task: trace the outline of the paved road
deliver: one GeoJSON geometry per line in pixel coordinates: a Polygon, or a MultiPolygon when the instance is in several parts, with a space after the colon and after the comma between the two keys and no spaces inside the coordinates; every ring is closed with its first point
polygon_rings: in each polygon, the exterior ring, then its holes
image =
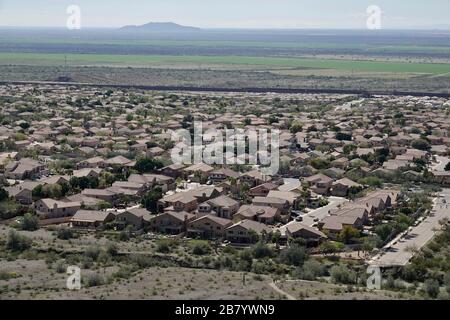
{"type": "Polygon", "coordinates": [[[445,189],[441,192],[440,197],[434,200],[434,207],[431,215],[425,219],[422,223],[415,227],[401,239],[391,246],[386,253],[373,259],[370,263],[383,266],[405,266],[413,256],[413,252],[406,249],[411,248],[420,249],[430,241],[434,236],[437,230],[440,228],[439,221],[444,218],[450,218],[450,189],[445,189]],[[442,202],[445,198],[446,203],[442,202]]]}
{"type": "Polygon", "coordinates": [[[438,156],[436,156],[437,161],[438,161],[437,163],[432,165],[431,167],[432,171],[440,172],[444,172],[445,171],[445,167],[450,160],[448,157],[438,156]]]}

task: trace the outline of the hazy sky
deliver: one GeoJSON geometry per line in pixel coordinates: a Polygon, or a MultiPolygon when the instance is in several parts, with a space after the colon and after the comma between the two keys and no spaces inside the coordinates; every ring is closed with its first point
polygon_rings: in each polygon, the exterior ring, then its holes
{"type": "Polygon", "coordinates": [[[77,5],[81,8],[82,18],[82,27],[116,27],[131,24],[141,24],[153,21],[171,21],[181,24],[201,27],[222,28],[366,28],[366,10],[369,5],[378,5],[383,11],[382,27],[387,28],[423,27],[450,24],[450,0],[308,0],[158,0],[4,0],[0,0],[0,26],[42,26],[65,27],[68,16],[66,10],[69,5],[77,5]]]}

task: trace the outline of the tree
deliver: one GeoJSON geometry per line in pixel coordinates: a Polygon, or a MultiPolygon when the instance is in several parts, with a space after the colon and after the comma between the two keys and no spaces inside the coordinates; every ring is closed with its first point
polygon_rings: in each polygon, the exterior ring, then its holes
{"type": "Polygon", "coordinates": [[[322,243],[319,248],[322,253],[326,255],[329,254],[334,254],[339,252],[343,250],[344,246],[342,243],[335,242],[331,241],[327,241],[327,242],[322,243]]]}
{"type": "Polygon", "coordinates": [[[339,132],[336,135],[336,139],[340,141],[351,141],[352,139],[352,135],[350,134],[339,132]]]}
{"type": "Polygon", "coordinates": [[[39,219],[37,216],[33,215],[30,213],[26,213],[23,218],[20,224],[20,228],[23,230],[30,231],[34,231],[38,229],[39,229],[39,219]]]}
{"type": "Polygon", "coordinates": [[[353,144],[348,144],[344,146],[343,149],[344,154],[348,155],[350,154],[357,149],[357,146],[353,144]]]}
{"type": "Polygon", "coordinates": [[[148,173],[161,168],[163,167],[163,164],[159,160],[153,159],[147,157],[143,157],[138,159],[134,168],[140,173],[148,173]]]}
{"type": "Polygon", "coordinates": [[[354,239],[359,237],[360,236],[360,232],[356,228],[348,226],[347,226],[343,228],[339,235],[339,240],[346,244],[350,244],[354,239]]]}
{"type": "Polygon", "coordinates": [[[291,126],[290,128],[290,132],[294,134],[302,131],[303,127],[302,128],[302,123],[298,121],[294,121],[291,126]]]}
{"type": "Polygon", "coordinates": [[[9,198],[9,194],[8,193],[4,188],[0,187],[0,202],[9,198]]]}
{"type": "Polygon", "coordinates": [[[392,234],[394,230],[394,227],[390,224],[383,224],[375,227],[375,232],[382,240],[383,241],[387,241],[390,237],[392,234]]]}
{"type": "Polygon", "coordinates": [[[157,212],[157,203],[163,196],[162,189],[158,187],[151,191],[145,196],[143,198],[141,202],[142,206],[146,208],[148,210],[152,212],[157,212]]]}
{"type": "Polygon", "coordinates": [[[427,151],[431,149],[429,142],[424,139],[417,139],[413,141],[411,145],[414,148],[420,150],[427,151]]]}

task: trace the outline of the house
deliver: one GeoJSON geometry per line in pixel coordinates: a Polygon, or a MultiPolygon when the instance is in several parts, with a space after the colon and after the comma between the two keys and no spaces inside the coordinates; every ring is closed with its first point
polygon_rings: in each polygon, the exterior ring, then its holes
{"type": "Polygon", "coordinates": [[[160,169],[160,172],[164,175],[171,177],[175,179],[182,175],[182,171],[185,167],[184,165],[180,164],[173,164],[160,169]]]}
{"type": "Polygon", "coordinates": [[[343,216],[337,215],[335,216],[330,216],[326,217],[319,222],[318,225],[321,230],[325,232],[328,236],[332,238],[336,238],[345,227],[352,227],[361,230],[363,227],[363,221],[359,217],[350,215],[348,216],[343,216]]]}
{"type": "Polygon", "coordinates": [[[215,198],[221,195],[224,189],[218,187],[212,186],[202,186],[183,192],[178,192],[174,194],[165,196],[158,201],[158,211],[169,210],[174,210],[175,204],[176,202],[180,202],[177,206],[179,209],[179,211],[184,211],[188,210],[189,212],[193,211],[197,209],[197,204],[202,203],[210,199],[215,198]]]}
{"type": "Polygon", "coordinates": [[[233,219],[236,221],[243,220],[252,220],[257,221],[261,223],[268,224],[273,224],[280,219],[281,210],[280,209],[267,206],[248,205],[244,205],[239,208],[238,212],[234,215],[233,219]]]}
{"type": "Polygon", "coordinates": [[[271,182],[268,182],[254,187],[249,190],[248,194],[253,197],[266,197],[271,190],[274,190],[278,188],[280,186],[276,184],[271,182]]]}
{"type": "Polygon", "coordinates": [[[146,188],[145,184],[141,183],[137,183],[128,181],[115,181],[112,185],[111,187],[113,188],[117,188],[135,191],[137,195],[143,195],[145,192],[147,188],[146,188]]]}
{"type": "Polygon", "coordinates": [[[70,222],[72,227],[87,228],[97,228],[107,223],[111,222],[115,220],[115,215],[111,212],[102,211],[82,210],[78,210],[71,219],[70,222]]]}
{"type": "Polygon", "coordinates": [[[198,164],[195,164],[186,168],[182,170],[186,176],[187,176],[193,181],[201,182],[202,181],[206,181],[206,180],[212,171],[214,171],[214,168],[206,164],[202,163],[198,164]]]}
{"type": "Polygon", "coordinates": [[[115,203],[118,198],[118,197],[117,193],[104,189],[84,189],[81,194],[87,197],[89,197],[98,199],[111,203],[115,203]]]}
{"type": "Polygon", "coordinates": [[[252,171],[241,174],[241,175],[239,179],[242,184],[246,183],[246,184],[252,188],[258,185],[262,184],[271,180],[271,177],[263,175],[259,170],[254,170],[252,171]]]}
{"type": "Polygon", "coordinates": [[[223,168],[211,172],[209,176],[209,180],[210,180],[215,184],[220,184],[220,183],[229,179],[238,179],[240,175],[240,174],[230,169],[223,168]]]}
{"type": "Polygon", "coordinates": [[[10,198],[12,198],[19,203],[23,205],[28,205],[32,204],[33,200],[32,195],[32,189],[30,188],[24,187],[22,184],[10,187],[6,187],[5,189],[8,193],[10,198]]]}
{"type": "Polygon", "coordinates": [[[318,244],[327,238],[327,237],[324,233],[314,228],[304,225],[300,223],[292,223],[287,226],[285,233],[286,237],[295,239],[300,238],[306,240],[307,243],[311,243],[318,244]]]}
{"type": "Polygon", "coordinates": [[[252,204],[258,206],[267,206],[279,209],[282,213],[288,213],[290,210],[290,205],[288,201],[284,199],[279,198],[267,197],[256,197],[252,200],[252,204]]]}
{"type": "Polygon", "coordinates": [[[107,166],[106,161],[104,158],[100,157],[94,157],[82,161],[76,164],[77,169],[90,168],[106,168],[107,166]]]}
{"type": "Polygon", "coordinates": [[[258,241],[260,236],[264,233],[271,233],[271,229],[267,226],[265,224],[250,220],[243,220],[227,228],[226,233],[226,237],[230,242],[235,243],[244,243],[242,244],[254,243],[258,241]]]}
{"type": "Polygon", "coordinates": [[[159,147],[154,147],[149,149],[148,149],[146,153],[148,157],[155,157],[163,155],[165,152],[165,150],[159,147]]]}
{"type": "Polygon", "coordinates": [[[8,179],[23,180],[28,178],[31,179],[36,177],[42,174],[46,170],[45,165],[33,159],[27,158],[23,158],[16,162],[11,163],[6,166],[6,170],[5,175],[8,179]]]}
{"type": "Polygon", "coordinates": [[[333,179],[323,174],[317,174],[310,177],[305,178],[305,181],[309,183],[311,187],[312,191],[316,192],[315,193],[323,195],[328,193],[332,185],[333,181],[333,179]]]}
{"type": "Polygon", "coordinates": [[[301,194],[296,192],[290,191],[285,191],[271,190],[267,196],[269,198],[276,198],[286,200],[291,208],[296,209],[298,206],[300,202],[301,198],[301,194]]]}
{"type": "Polygon", "coordinates": [[[195,215],[183,211],[177,212],[172,211],[168,211],[153,217],[150,220],[150,227],[153,231],[168,234],[177,235],[181,233],[186,232],[188,224],[195,219],[195,215]]]}
{"type": "Polygon", "coordinates": [[[176,185],[173,177],[165,175],[159,174],[145,174],[141,175],[137,174],[131,174],[128,179],[128,182],[144,184],[146,189],[151,189],[157,187],[161,188],[162,192],[166,192],[172,190],[176,188],[176,185]]]}
{"type": "Polygon", "coordinates": [[[126,225],[131,225],[136,229],[138,230],[143,228],[146,224],[149,224],[152,216],[150,212],[145,209],[141,208],[136,208],[132,209],[128,209],[123,212],[116,215],[116,223],[126,225]]]}
{"type": "Polygon", "coordinates": [[[103,169],[99,168],[84,168],[82,169],[74,170],[72,174],[74,177],[81,178],[99,178],[100,174],[102,173],[103,169]]]}
{"type": "Polygon", "coordinates": [[[78,202],[65,202],[52,199],[42,199],[35,202],[34,207],[38,215],[45,219],[58,218],[72,216],[81,208],[81,204],[78,202]]]}
{"type": "Polygon", "coordinates": [[[191,212],[195,210],[196,210],[198,203],[196,198],[190,194],[181,194],[183,195],[173,202],[173,210],[177,212],[183,212],[183,211],[187,212],[191,212]]]}
{"type": "Polygon", "coordinates": [[[226,237],[226,229],[234,223],[230,220],[211,215],[206,215],[190,222],[188,225],[188,229],[187,232],[189,237],[198,237],[206,239],[221,239],[226,237]]]}
{"type": "Polygon", "coordinates": [[[208,200],[207,203],[210,207],[211,210],[214,211],[217,216],[223,218],[228,219],[232,219],[234,214],[238,211],[239,207],[239,202],[225,195],[223,195],[216,198],[208,200]]]}
{"type": "Polygon", "coordinates": [[[434,181],[442,185],[446,185],[446,186],[450,185],[450,173],[449,171],[441,172],[434,171],[433,173],[432,171],[433,179],[434,181]]]}
{"type": "Polygon", "coordinates": [[[120,155],[106,160],[106,165],[112,167],[110,166],[125,167],[134,167],[135,163],[135,161],[130,160],[123,156],[120,155]]]}
{"type": "Polygon", "coordinates": [[[334,196],[345,197],[348,195],[349,191],[352,188],[357,189],[361,189],[364,187],[363,186],[347,178],[343,178],[332,183],[331,194],[334,196]]]}

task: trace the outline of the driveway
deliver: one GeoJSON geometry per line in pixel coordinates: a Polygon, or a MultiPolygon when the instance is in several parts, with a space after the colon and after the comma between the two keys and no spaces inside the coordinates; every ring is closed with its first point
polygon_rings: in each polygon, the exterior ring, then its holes
{"type": "Polygon", "coordinates": [[[441,193],[439,198],[434,199],[434,206],[431,215],[426,218],[418,226],[414,227],[401,238],[397,240],[388,248],[390,246],[385,247],[387,251],[383,254],[376,257],[370,261],[375,265],[388,266],[403,266],[407,264],[413,256],[415,254],[409,249],[420,249],[428,243],[435,235],[440,228],[439,221],[445,218],[450,218],[450,189],[444,189],[441,193]]]}
{"type": "Polygon", "coordinates": [[[304,225],[311,226],[315,224],[315,219],[319,219],[319,221],[323,219],[327,216],[329,215],[329,211],[338,208],[338,206],[348,202],[350,201],[346,199],[339,197],[329,197],[328,200],[329,200],[329,204],[327,206],[316,209],[310,212],[303,216],[303,220],[302,222],[304,225]]]}
{"type": "Polygon", "coordinates": [[[432,171],[439,172],[443,172],[445,171],[445,167],[450,160],[448,157],[438,156],[436,156],[437,162],[432,165],[431,166],[432,171]]]}

